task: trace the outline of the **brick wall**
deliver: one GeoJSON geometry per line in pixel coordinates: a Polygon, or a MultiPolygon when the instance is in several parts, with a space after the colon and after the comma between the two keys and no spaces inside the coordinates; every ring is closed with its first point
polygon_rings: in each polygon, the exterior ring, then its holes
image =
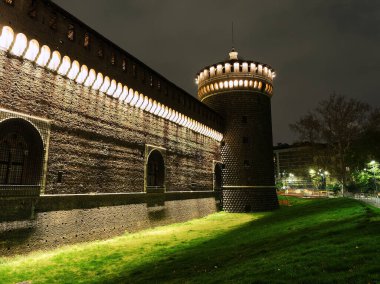
{"type": "Polygon", "coordinates": [[[88,195],[78,196],[42,196],[37,204],[35,219],[30,220],[7,222],[0,222],[0,256],[21,254],[40,249],[51,249],[62,245],[110,238],[128,232],[133,232],[152,227],[199,218],[207,215],[216,212],[215,192],[200,192],[196,193],[138,194],[116,194],[97,196],[88,195]]]}
{"type": "Polygon", "coordinates": [[[102,94],[79,85],[69,80],[38,67],[29,62],[11,57],[0,51],[0,108],[18,112],[24,114],[51,120],[45,192],[50,194],[63,193],[118,192],[140,192],[144,190],[145,145],[150,144],[166,148],[166,191],[211,190],[213,181],[212,170],[213,160],[220,160],[219,143],[214,140],[137,109],[130,107],[102,94]],[[63,172],[62,183],[57,183],[58,172],[63,172]]]}

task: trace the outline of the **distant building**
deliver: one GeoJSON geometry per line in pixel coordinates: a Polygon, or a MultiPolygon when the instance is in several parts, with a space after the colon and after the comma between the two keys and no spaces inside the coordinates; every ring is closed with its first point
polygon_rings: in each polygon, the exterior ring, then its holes
{"type": "Polygon", "coordinates": [[[313,144],[305,142],[303,143],[295,143],[291,145],[287,144],[281,144],[281,143],[274,147],[273,151],[274,155],[275,173],[276,182],[282,182],[283,187],[302,188],[312,188],[316,185],[312,183],[314,178],[315,181],[317,175],[325,183],[326,168],[324,165],[327,155],[325,144],[313,144]]]}

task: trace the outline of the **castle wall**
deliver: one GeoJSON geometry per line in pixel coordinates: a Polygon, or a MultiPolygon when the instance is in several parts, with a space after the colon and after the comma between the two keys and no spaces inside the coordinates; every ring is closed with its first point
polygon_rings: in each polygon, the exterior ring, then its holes
{"type": "Polygon", "coordinates": [[[43,192],[40,197],[28,189],[15,187],[0,193],[0,202],[3,212],[0,216],[0,255],[12,255],[40,249],[49,249],[66,244],[103,239],[155,226],[189,220],[207,215],[217,211],[216,194],[213,190],[213,166],[215,160],[220,160],[219,142],[188,129],[120,102],[39,67],[28,61],[18,59],[0,51],[0,123],[6,119],[15,118],[23,119],[31,123],[40,133],[46,155],[44,177],[41,183],[43,192]],[[160,148],[165,155],[165,193],[145,193],[147,151],[156,147],[160,148]],[[59,172],[62,180],[58,181],[59,172]]]}
{"type": "MultiPolygon", "coordinates": [[[[39,182],[27,185],[23,182],[9,183],[8,173],[12,170],[12,154],[3,154],[15,150],[2,145],[2,166],[7,172],[5,180],[3,174],[0,186],[0,255],[10,255],[72,243],[106,238],[150,227],[204,216],[217,210],[217,194],[213,190],[215,161],[220,161],[220,142],[188,128],[164,119],[70,80],[34,63],[0,50],[0,131],[0,143],[9,132],[16,138],[37,132],[38,139],[33,138],[36,146],[18,152],[26,159],[21,175],[23,180],[30,176],[33,154],[42,152],[42,156],[35,168],[42,172],[39,182]],[[161,186],[147,187],[147,165],[150,152],[156,149],[163,155],[165,183],[161,186]]],[[[15,33],[25,33],[28,39],[36,39],[41,46],[46,45],[55,50],[96,70],[154,100],[206,126],[218,131],[223,130],[223,120],[221,116],[141,62],[60,8],[50,1],[10,0],[0,2],[0,26],[11,25],[15,33]]]]}
{"type": "Polygon", "coordinates": [[[211,190],[213,183],[213,160],[219,160],[219,142],[175,124],[119,102],[101,93],[96,92],[36,66],[29,62],[7,56],[1,52],[0,57],[0,108],[45,119],[50,121],[50,138],[48,152],[45,194],[112,192],[144,192],[145,148],[147,144],[166,148],[166,191],[211,190]],[[62,172],[62,182],[57,182],[58,172],[62,172]]]}

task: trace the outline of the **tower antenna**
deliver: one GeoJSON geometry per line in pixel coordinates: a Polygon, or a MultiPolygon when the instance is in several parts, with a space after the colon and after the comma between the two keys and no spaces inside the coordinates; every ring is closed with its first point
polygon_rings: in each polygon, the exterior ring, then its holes
{"type": "Polygon", "coordinates": [[[234,24],[232,20],[232,48],[234,48],[234,24]]]}

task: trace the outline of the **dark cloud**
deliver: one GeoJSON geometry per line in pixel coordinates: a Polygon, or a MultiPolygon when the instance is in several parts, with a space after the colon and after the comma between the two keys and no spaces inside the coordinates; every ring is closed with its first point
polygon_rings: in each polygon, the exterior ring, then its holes
{"type": "Polygon", "coordinates": [[[204,66],[217,62],[225,58],[231,46],[231,21],[235,24],[235,45],[242,57],[263,62],[272,65],[276,70],[278,75],[275,82],[275,94],[272,100],[272,107],[274,142],[291,142],[294,138],[289,129],[288,125],[334,91],[352,97],[365,101],[375,106],[380,106],[379,82],[380,68],[380,2],[372,0],[274,0],[270,1],[242,0],[194,0],[190,1],[166,0],[131,0],[127,1],[121,0],[55,0],[55,2],[193,95],[196,96],[195,74],[204,66]]]}

